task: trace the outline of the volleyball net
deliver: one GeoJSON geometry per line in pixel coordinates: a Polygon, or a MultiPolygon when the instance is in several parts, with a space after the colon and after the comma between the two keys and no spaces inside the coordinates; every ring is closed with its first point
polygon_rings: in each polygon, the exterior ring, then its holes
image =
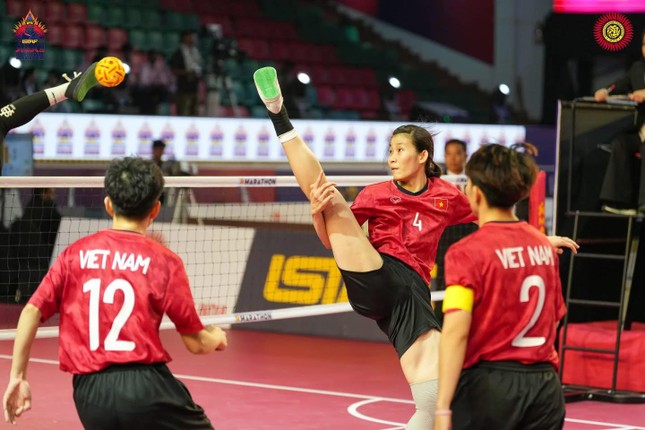
{"type": "MultiPolygon", "coordinates": [[[[183,260],[190,282],[197,311],[204,323],[231,324],[351,312],[342,279],[331,253],[322,246],[312,226],[309,204],[293,176],[208,177],[167,177],[161,213],[149,229],[149,236],[163,243],[183,260]]],[[[0,338],[13,338],[20,309],[36,289],[52,263],[66,247],[82,237],[110,228],[111,221],[104,208],[103,177],[0,177],[2,225],[0,245],[0,315],[0,338]]],[[[392,179],[388,176],[329,176],[350,203],[365,185],[392,179]]],[[[455,226],[446,231],[440,245],[437,268],[433,274],[433,290],[442,290],[442,256],[448,246],[472,230],[473,226],[455,226]]],[[[57,320],[55,316],[39,330],[38,337],[57,336],[57,320]]],[[[465,182],[464,178],[447,176],[449,180],[460,186],[465,182]]],[[[442,292],[433,293],[433,300],[441,300],[442,292]]],[[[173,327],[171,322],[164,321],[161,328],[173,327]]]]}

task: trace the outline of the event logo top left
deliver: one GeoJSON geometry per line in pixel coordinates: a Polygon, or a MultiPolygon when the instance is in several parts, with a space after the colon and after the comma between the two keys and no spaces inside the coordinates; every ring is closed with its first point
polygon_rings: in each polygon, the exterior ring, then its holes
{"type": "Polygon", "coordinates": [[[47,31],[45,24],[41,21],[29,10],[26,16],[19,21],[13,28],[16,39],[15,57],[20,60],[44,60],[45,52],[45,34],[47,31]]]}

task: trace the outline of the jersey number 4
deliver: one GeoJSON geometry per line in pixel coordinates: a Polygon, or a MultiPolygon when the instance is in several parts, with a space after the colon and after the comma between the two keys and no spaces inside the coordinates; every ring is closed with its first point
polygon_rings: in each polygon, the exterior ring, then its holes
{"type": "MultiPolygon", "coordinates": [[[[118,279],[111,282],[104,291],[102,303],[113,304],[116,291],[118,290],[122,291],[124,298],[123,304],[112,324],[110,329],[104,341],[104,349],[107,351],[133,351],[136,344],[132,341],[119,340],[119,335],[121,330],[130,316],[134,308],[135,296],[132,285],[128,282],[122,279],[118,279]]],[[[87,281],[83,286],[83,293],[90,292],[89,313],[89,326],[90,350],[94,351],[98,349],[100,343],[99,334],[100,288],[101,280],[97,278],[87,281]]]]}
{"type": "Polygon", "coordinates": [[[524,303],[529,302],[529,290],[533,287],[537,288],[538,296],[538,301],[534,311],[528,323],[512,341],[512,346],[519,347],[534,347],[543,345],[546,341],[546,337],[530,337],[525,335],[536,323],[539,318],[544,306],[545,298],[545,287],[544,280],[539,276],[533,275],[525,278],[521,286],[520,293],[520,302],[524,303]]]}
{"type": "Polygon", "coordinates": [[[422,222],[420,218],[419,217],[419,212],[417,212],[414,219],[413,224],[413,226],[417,227],[419,230],[420,232],[422,229],[422,222]]]}

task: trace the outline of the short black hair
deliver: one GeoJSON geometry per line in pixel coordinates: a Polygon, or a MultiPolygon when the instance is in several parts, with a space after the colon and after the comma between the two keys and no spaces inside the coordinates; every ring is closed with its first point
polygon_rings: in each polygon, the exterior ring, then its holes
{"type": "Polygon", "coordinates": [[[465,141],[458,139],[451,139],[447,141],[446,142],[444,146],[444,150],[449,146],[447,145],[455,144],[460,145],[465,153],[467,154],[467,145],[465,141]]]}
{"type": "Polygon", "coordinates": [[[150,160],[143,159],[139,157],[128,157],[113,160],[108,167],[105,175],[104,184],[105,190],[112,203],[115,214],[137,220],[141,220],[148,216],[161,195],[164,185],[164,179],[161,171],[157,165],[150,160]]]}
{"type": "Polygon", "coordinates": [[[166,147],[166,145],[164,141],[160,139],[156,139],[158,140],[154,140],[152,144],[152,147],[155,148],[159,147],[164,148],[166,147]]]}
{"type": "Polygon", "coordinates": [[[472,155],[466,166],[465,171],[472,183],[481,189],[491,207],[506,208],[512,207],[517,202],[527,197],[538,173],[538,166],[529,151],[529,144],[520,144],[514,145],[510,148],[497,144],[490,144],[480,148],[472,155]]]}

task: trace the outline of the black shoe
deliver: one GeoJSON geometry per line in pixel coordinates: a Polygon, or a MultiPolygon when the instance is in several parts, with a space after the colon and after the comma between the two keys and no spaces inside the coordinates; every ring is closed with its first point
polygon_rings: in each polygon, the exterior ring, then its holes
{"type": "Polygon", "coordinates": [[[67,75],[62,75],[69,80],[69,85],[65,92],[65,96],[69,99],[73,99],[80,102],[84,99],[88,91],[93,87],[99,84],[96,78],[95,73],[96,62],[88,67],[85,71],[79,74],[74,71],[74,77],[70,79],[67,75]]]}
{"type": "Polygon", "coordinates": [[[604,212],[610,213],[618,215],[631,216],[636,216],[637,214],[637,210],[632,208],[626,208],[626,209],[614,207],[609,205],[602,205],[600,209],[604,212]]]}

